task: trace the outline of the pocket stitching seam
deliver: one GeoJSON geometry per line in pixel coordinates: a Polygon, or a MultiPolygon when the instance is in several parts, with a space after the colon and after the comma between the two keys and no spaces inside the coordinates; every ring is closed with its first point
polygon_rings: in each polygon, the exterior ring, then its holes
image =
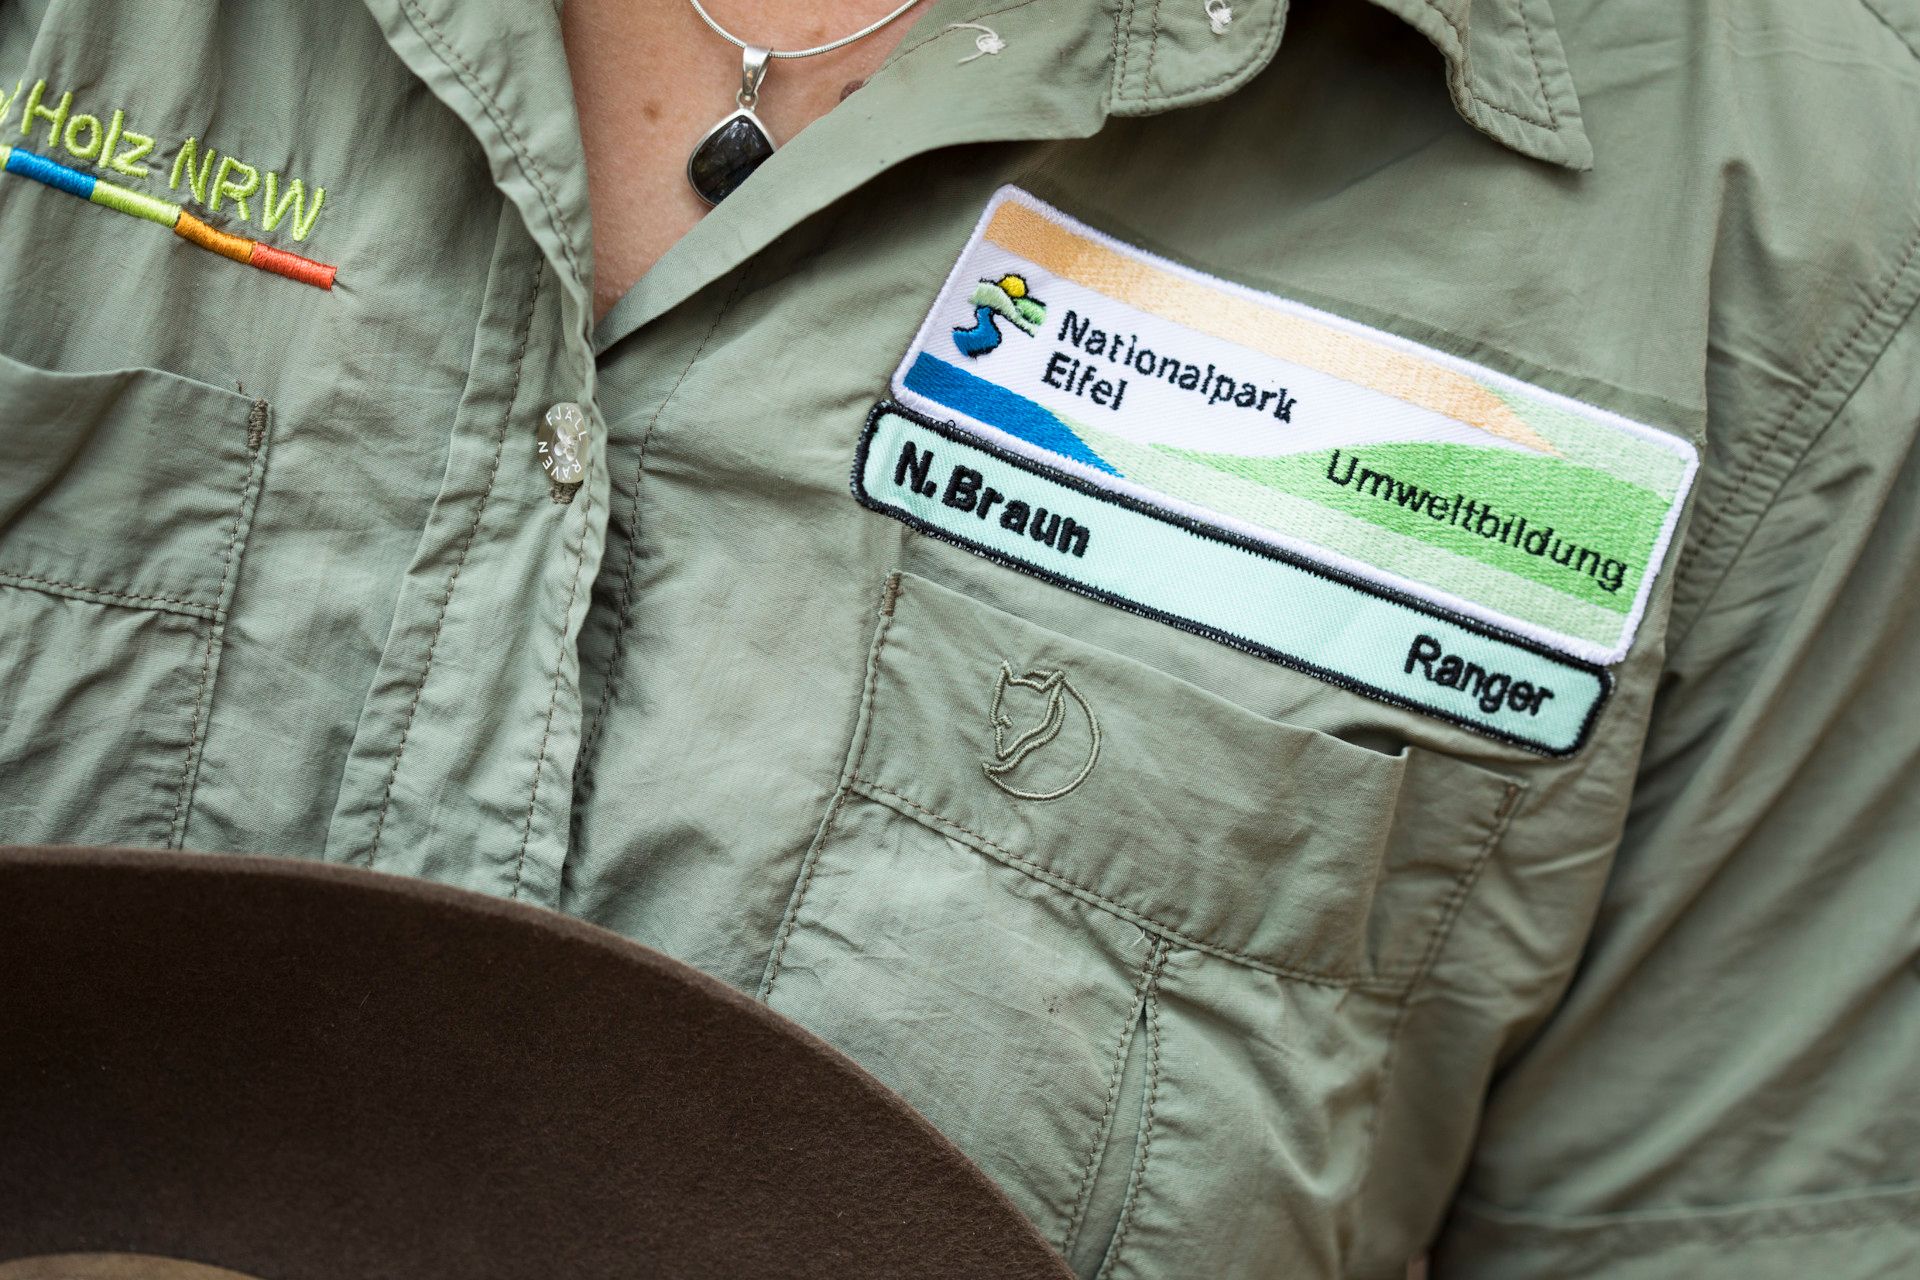
{"type": "Polygon", "coordinates": [[[1084,1221],[1083,1217],[1089,1205],[1099,1158],[1112,1141],[1111,1125],[1127,1058],[1149,990],[1152,985],[1166,946],[1164,939],[1157,939],[1142,967],[1114,1052],[1101,1116],[1096,1123],[1084,1165],[1079,1189],[1061,1240],[1059,1251],[1063,1257],[1070,1255],[1084,1221]]]}
{"type": "MultiPolygon", "coordinates": [[[[677,397],[681,387],[742,294],[752,272],[750,263],[718,310],[706,332],[667,394],[653,410],[636,451],[631,502],[626,507],[626,535],[622,540],[624,554],[611,650],[603,669],[601,696],[584,732],[578,756],[581,763],[576,790],[583,797],[590,794],[595,777],[598,747],[617,697],[622,675],[633,602],[635,574],[640,555],[640,492],[647,478],[646,469],[653,434],[662,416],[677,397]]],[[[615,494],[609,493],[609,551],[615,530],[611,520],[615,494]]]]}
{"type": "Polygon", "coordinates": [[[872,793],[879,793],[925,816],[920,820],[949,836],[958,831],[995,859],[1074,894],[1129,921],[1140,921],[1181,946],[1221,957],[1276,976],[1312,984],[1375,991],[1397,992],[1418,976],[1418,969],[1386,971],[1368,974],[1328,974],[1281,964],[1192,934],[1107,897],[871,779],[854,772],[849,778],[848,787],[887,807],[894,807],[872,793]]]}
{"type": "Polygon", "coordinates": [[[819,860],[819,855],[855,782],[871,737],[872,713],[884,651],[896,613],[896,604],[904,586],[898,574],[889,576],[883,592],[882,608],[883,616],[867,665],[866,681],[859,710],[857,738],[853,745],[845,777],[838,787],[833,801],[807,853],[805,865],[782,924],[757,998],[763,1003],[769,1003],[783,960],[819,860]]]}
{"type": "Polygon", "coordinates": [[[154,611],[177,612],[209,621],[218,606],[189,599],[124,592],[0,569],[0,586],[15,586],[19,589],[30,590],[40,587],[53,587],[99,597],[105,601],[136,608],[145,608],[154,604],[173,605],[175,609],[154,611]]]}
{"type": "Polygon", "coordinates": [[[1412,993],[1419,980],[1424,978],[1438,959],[1465,904],[1495,850],[1500,847],[1528,784],[1509,778],[1501,803],[1494,814],[1491,829],[1474,859],[1457,878],[1440,921],[1415,971],[1414,979],[1402,995],[1389,1034],[1380,1069],[1379,1095],[1368,1119],[1363,1174],[1353,1202],[1363,1206],[1378,1163],[1376,1158],[1384,1111],[1404,1030],[1413,1008],[1412,993]]]}
{"type": "Polygon", "coordinates": [[[1164,940],[1152,966],[1153,982],[1149,984],[1146,993],[1148,1065],[1146,1095],[1138,1155],[1121,1218],[1098,1275],[1098,1280],[1109,1280],[1118,1266],[1128,1236],[1134,1223],[1148,1171],[1160,1081],[1161,1045],[1159,1021],[1158,978],[1167,953],[1164,940]]]}
{"type": "MultiPolygon", "coordinates": [[[[256,486],[263,464],[263,452],[250,444],[249,465],[230,524],[228,542],[222,559],[222,575],[217,591],[218,604],[208,620],[207,635],[189,733],[166,844],[173,846],[183,844],[191,796],[196,782],[196,765],[205,734],[204,716],[216,650],[222,647],[226,610],[235,567],[234,553],[237,548],[241,524],[250,502],[256,495],[256,486]]],[[[249,415],[250,431],[252,415],[263,402],[257,400],[249,415]]]]}

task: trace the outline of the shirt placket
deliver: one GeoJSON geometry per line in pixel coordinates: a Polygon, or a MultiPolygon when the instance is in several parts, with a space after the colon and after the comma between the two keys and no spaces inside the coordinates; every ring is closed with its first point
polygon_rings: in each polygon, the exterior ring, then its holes
{"type": "Polygon", "coordinates": [[[557,901],[581,726],[579,639],[605,543],[608,495],[604,421],[596,401],[594,363],[587,339],[586,198],[557,18],[546,6],[510,6],[496,12],[418,0],[371,0],[393,51],[467,124],[490,159],[503,204],[472,366],[452,430],[447,466],[401,589],[380,664],[351,746],[328,839],[328,858],[543,903],[557,901]]]}

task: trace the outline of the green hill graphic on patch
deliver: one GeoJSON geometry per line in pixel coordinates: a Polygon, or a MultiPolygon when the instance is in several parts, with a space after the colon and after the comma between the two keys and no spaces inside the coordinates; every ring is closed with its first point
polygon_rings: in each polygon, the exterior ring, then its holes
{"type": "MultiPolygon", "coordinates": [[[[1197,452],[1156,445],[1162,451],[1271,490],[1299,497],[1506,571],[1615,613],[1629,612],[1668,507],[1662,495],[1589,466],[1529,452],[1447,443],[1390,443],[1263,458],[1197,452]]],[[[1185,495],[1204,504],[1206,494],[1185,495]]]]}

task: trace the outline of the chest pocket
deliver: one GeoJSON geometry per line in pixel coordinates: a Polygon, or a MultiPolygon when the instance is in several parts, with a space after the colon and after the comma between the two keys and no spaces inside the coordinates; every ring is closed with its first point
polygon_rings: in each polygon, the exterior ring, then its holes
{"type": "Polygon", "coordinates": [[[835,1042],[901,1092],[990,1171],[1084,1276],[1173,1275],[1197,1255],[1220,1277],[1339,1272],[1340,1242],[1317,1233],[1355,1193],[1365,1165],[1372,1109],[1398,1016],[1477,870],[1495,848],[1519,786],[1494,772],[1414,751],[1391,756],[1257,715],[1151,667],[1038,627],[909,574],[890,578],[843,782],[803,867],[762,988],[767,1002],[835,1042]]]}
{"type": "Polygon", "coordinates": [[[183,834],[219,660],[226,616],[263,473],[268,421],[266,402],[150,368],[79,374],[45,371],[0,358],[0,671],[0,833],[20,842],[178,844],[183,834]]]}

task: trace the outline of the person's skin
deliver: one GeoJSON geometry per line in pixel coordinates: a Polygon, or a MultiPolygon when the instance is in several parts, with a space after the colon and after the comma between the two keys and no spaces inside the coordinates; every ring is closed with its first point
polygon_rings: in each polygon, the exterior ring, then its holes
{"type": "MultiPolygon", "coordinates": [[[[705,26],[687,0],[566,0],[562,21],[586,157],[593,231],[595,315],[601,316],[708,211],[686,182],[687,154],[711,126],[735,109],[734,95],[740,87],[741,52],[705,26]]],[[[918,15],[919,8],[846,48],[809,58],[773,60],[755,112],[781,145],[832,108],[885,60],[918,15]]],[[[805,5],[769,0],[702,0],[718,22],[744,40],[779,49],[807,48],[841,38],[891,11],[901,0],[809,0],[805,5]]]]}

